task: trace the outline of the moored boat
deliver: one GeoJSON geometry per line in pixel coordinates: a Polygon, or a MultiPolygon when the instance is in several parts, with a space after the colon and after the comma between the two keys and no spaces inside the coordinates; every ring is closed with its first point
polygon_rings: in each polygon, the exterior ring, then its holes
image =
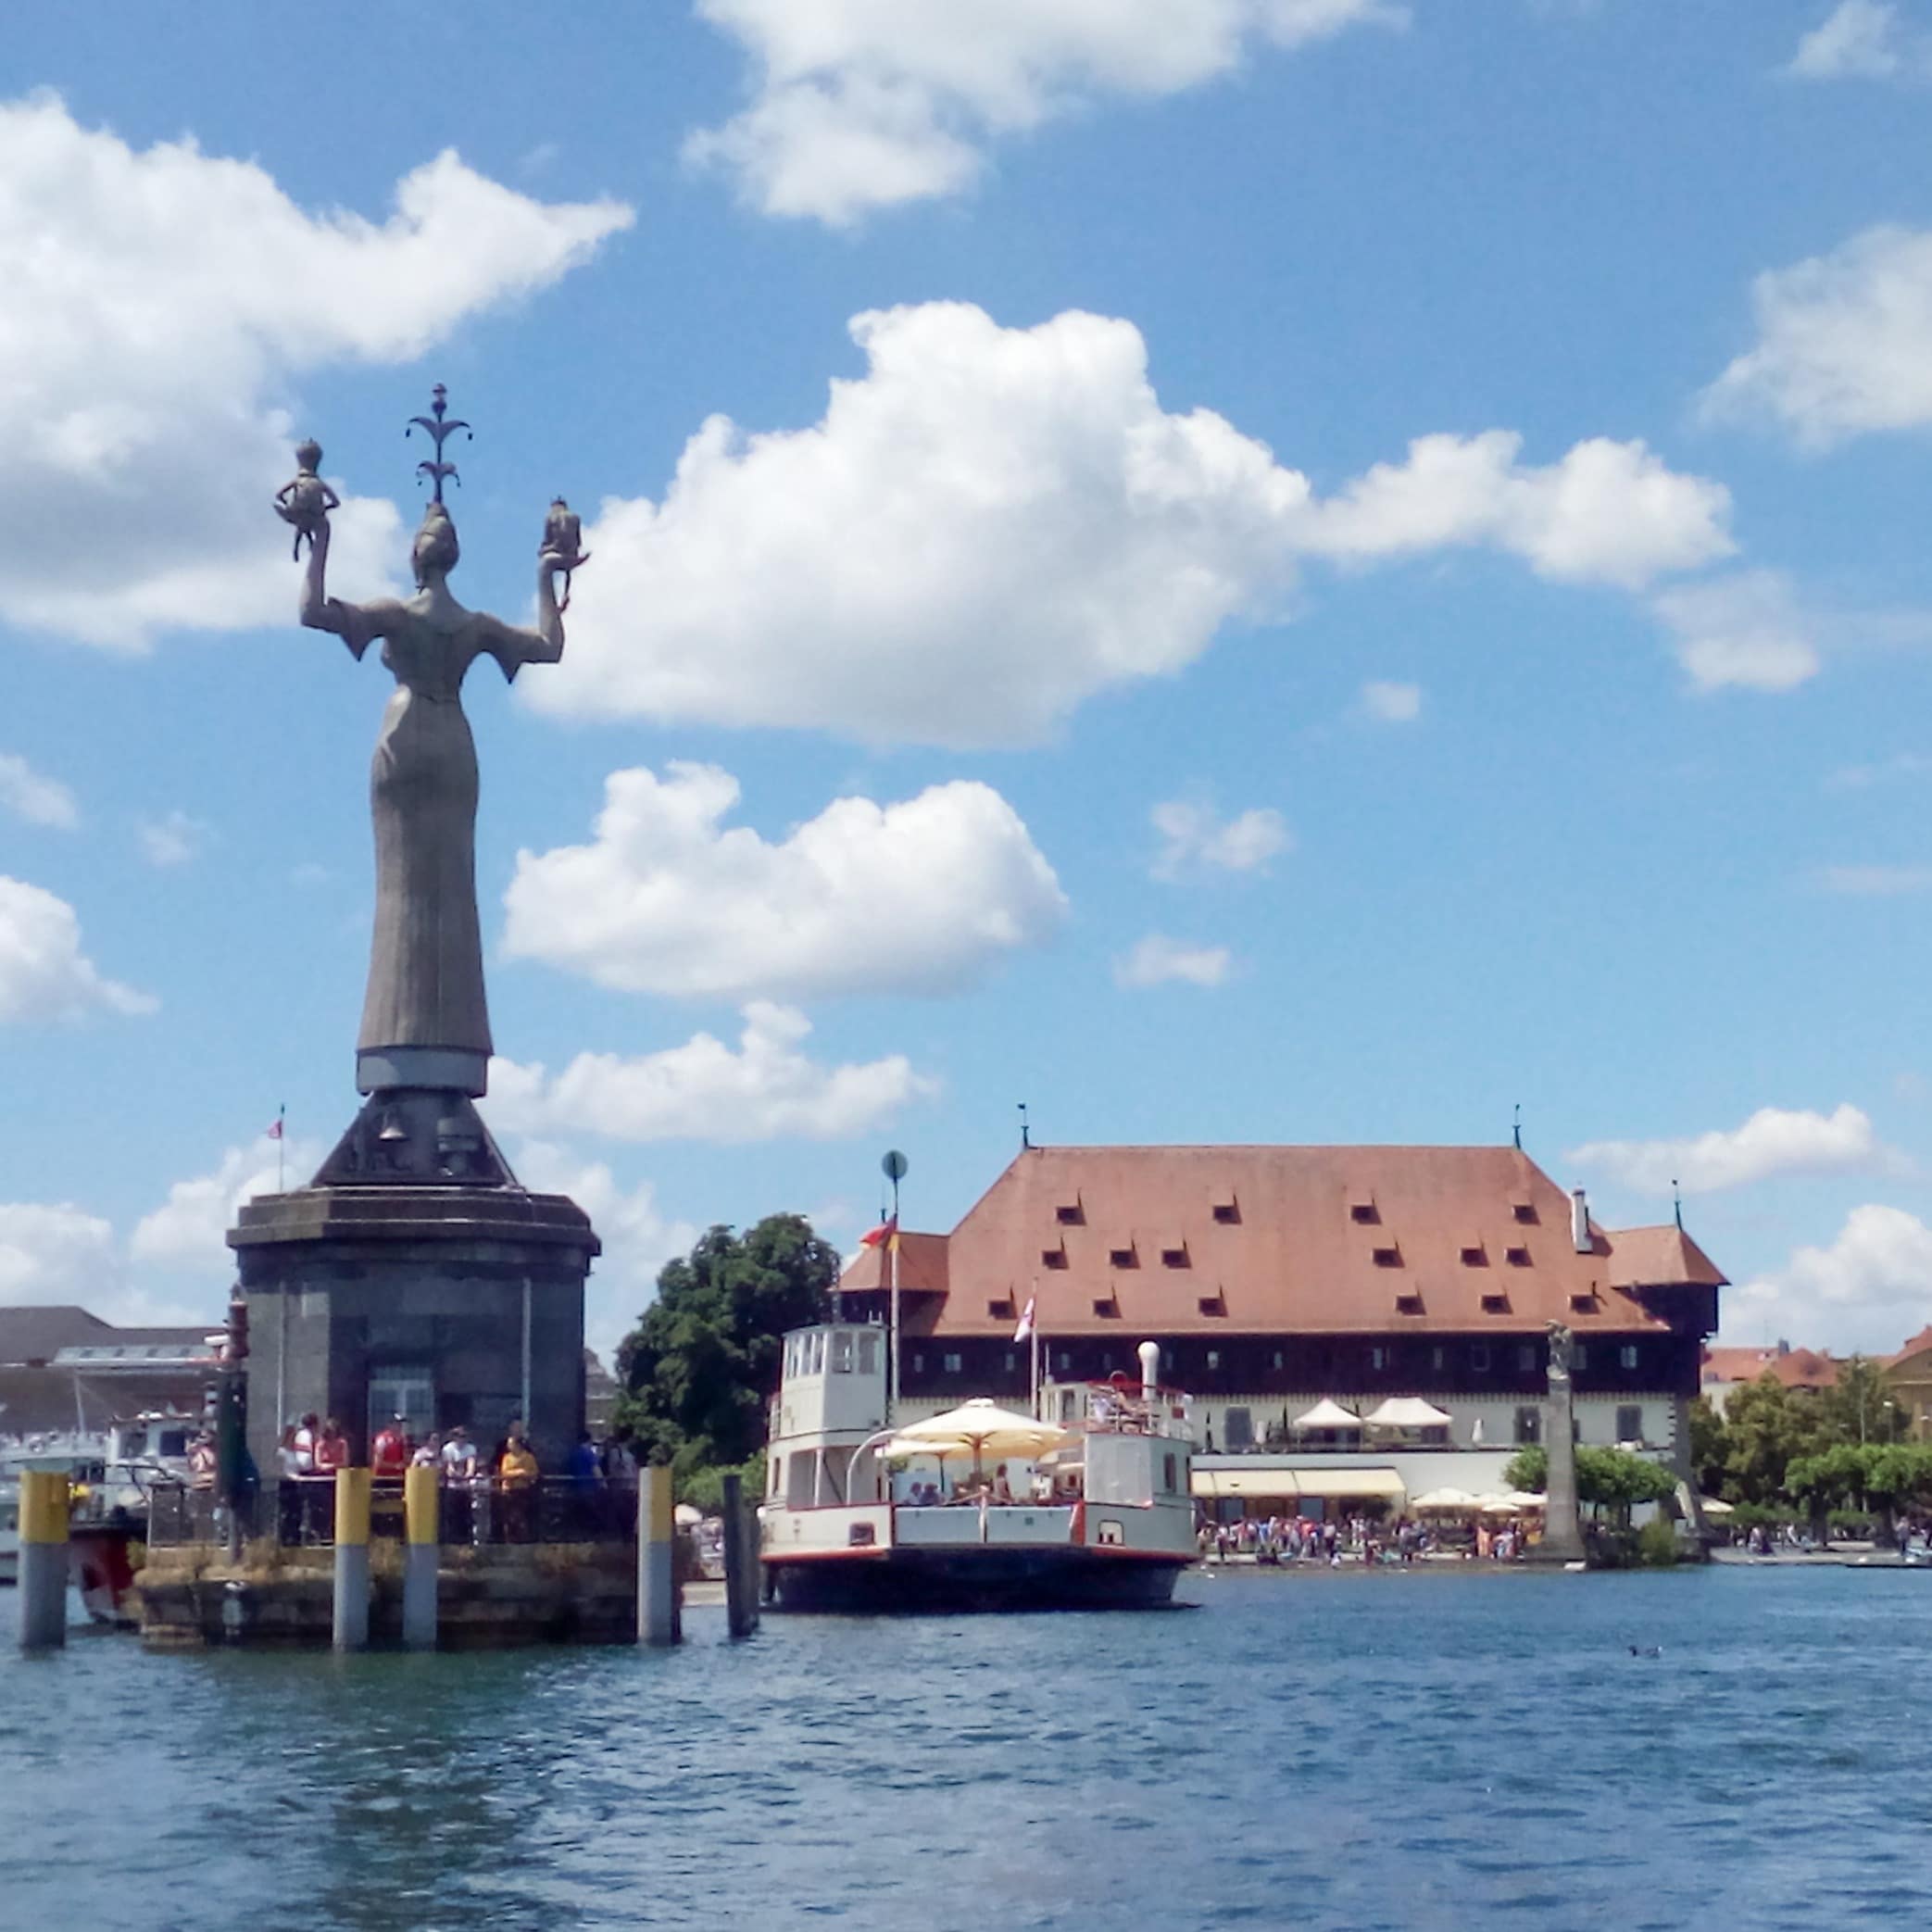
{"type": "Polygon", "coordinates": [[[886,1336],[878,1327],[828,1324],[789,1334],[768,1454],[767,1499],[760,1512],[765,1590],[777,1609],[806,1611],[1156,1608],[1171,1601],[1177,1574],[1195,1558],[1187,1402],[1158,1386],[1159,1347],[1143,1343],[1141,1383],[1123,1377],[1086,1389],[1083,1411],[1068,1425],[1018,1414],[981,1398],[935,1416],[888,1421],[886,1336]]]}

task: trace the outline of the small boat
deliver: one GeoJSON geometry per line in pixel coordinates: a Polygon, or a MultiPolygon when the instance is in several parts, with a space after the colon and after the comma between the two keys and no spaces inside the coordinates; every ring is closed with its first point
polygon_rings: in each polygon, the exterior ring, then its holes
{"type": "Polygon", "coordinates": [[[1159,1345],[1141,1344],[1142,1382],[1123,1377],[1085,1389],[1084,1411],[1067,1424],[1023,1415],[980,1398],[935,1416],[887,1420],[885,1334],[877,1327],[828,1324],[788,1334],[768,1455],[767,1498],[759,1512],[765,1592],[780,1611],[970,1611],[1161,1607],[1171,1602],[1177,1575],[1196,1558],[1187,1400],[1158,1385],[1159,1345]]]}

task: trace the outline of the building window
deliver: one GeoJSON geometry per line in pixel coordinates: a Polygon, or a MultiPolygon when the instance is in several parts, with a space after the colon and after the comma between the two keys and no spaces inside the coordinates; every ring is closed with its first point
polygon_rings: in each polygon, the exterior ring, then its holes
{"type": "Polygon", "coordinates": [[[1069,1265],[1069,1258],[1064,1248],[1044,1248],[1041,1253],[1041,1259],[1043,1265],[1049,1269],[1065,1270],[1069,1265]]]}
{"type": "Polygon", "coordinates": [[[1225,1317],[1227,1311],[1224,1299],[1220,1294],[1198,1298],[1198,1311],[1203,1317],[1225,1317]]]}
{"type": "Polygon", "coordinates": [[[947,1352],[943,1355],[942,1361],[943,1373],[949,1375],[956,1375],[962,1372],[962,1360],[960,1354],[956,1352],[947,1352]]]}
{"type": "Polygon", "coordinates": [[[1370,1349],[1370,1365],[1372,1370],[1377,1372],[1385,1370],[1388,1364],[1388,1351],[1386,1348],[1377,1345],[1370,1349]]]}
{"type": "Polygon", "coordinates": [[[1586,1313],[1593,1312],[1597,1305],[1597,1298],[1594,1287],[1588,1291],[1572,1294],[1570,1298],[1570,1306],[1573,1311],[1586,1313]]]}
{"type": "Polygon", "coordinates": [[[1474,1344],[1470,1349],[1470,1365],[1473,1371],[1487,1372],[1490,1365],[1490,1349],[1487,1344],[1474,1344]]]}
{"type": "Polygon", "coordinates": [[[1538,1349],[1536,1344],[1524,1344],[1518,1347],[1517,1353],[1517,1366],[1520,1372],[1533,1373],[1538,1365],[1538,1349]]]}
{"type": "Polygon", "coordinates": [[[1010,1297],[1004,1298],[989,1299],[987,1306],[988,1316],[997,1319],[1005,1319],[1013,1317],[1017,1312],[1013,1299],[1010,1297]]]}
{"type": "Polygon", "coordinates": [[[1395,1304],[1398,1313],[1418,1315],[1424,1312],[1424,1298],[1419,1291],[1406,1290],[1397,1295],[1395,1304]]]}
{"type": "Polygon", "coordinates": [[[1524,1246],[1512,1245],[1506,1248],[1506,1260],[1511,1266],[1524,1267],[1531,1265],[1530,1250],[1524,1246]]]}
{"type": "Polygon", "coordinates": [[[1378,1246],[1373,1251],[1374,1261],[1377,1266],[1393,1268],[1400,1265],[1401,1257],[1399,1248],[1392,1246],[1378,1246]]]}
{"type": "Polygon", "coordinates": [[[1447,1364],[1447,1349],[1441,1346],[1436,1346],[1431,1349],[1430,1365],[1433,1372],[1439,1372],[1445,1371],[1447,1364]]]}
{"type": "Polygon", "coordinates": [[[1225,1225],[1238,1224],[1240,1218],[1237,1201],[1231,1199],[1213,1203],[1212,1215],[1215,1223],[1225,1225]]]}
{"type": "Polygon", "coordinates": [[[1137,1268],[1137,1249],[1131,1245],[1123,1248],[1114,1248],[1110,1250],[1110,1265],[1117,1270],[1128,1270],[1137,1268]]]}
{"type": "Polygon", "coordinates": [[[1535,1224],[1537,1220],[1537,1211],[1533,1202],[1525,1198],[1519,1198],[1512,1202],[1513,1219],[1516,1223],[1525,1224],[1535,1224]]]}
{"type": "Polygon", "coordinates": [[[1637,1344],[1625,1344],[1620,1347],[1619,1355],[1619,1364],[1625,1371],[1637,1369],[1639,1360],[1639,1349],[1637,1344]]]}
{"type": "Polygon", "coordinates": [[[1373,1199],[1360,1199],[1350,1203],[1350,1217],[1357,1224],[1375,1224],[1379,1220],[1378,1211],[1373,1199]]]}
{"type": "Polygon", "coordinates": [[[1640,1405],[1619,1405],[1616,1411],[1616,1438],[1619,1443],[1640,1443],[1644,1440],[1642,1410],[1640,1405]]]}
{"type": "Polygon", "coordinates": [[[1117,1319],[1121,1312],[1117,1300],[1110,1297],[1098,1298],[1093,1300],[1092,1307],[1095,1315],[1101,1318],[1117,1319]]]}
{"type": "Polygon", "coordinates": [[[1011,1350],[1007,1350],[1004,1357],[1004,1368],[1009,1373],[1015,1371],[1017,1366],[1017,1357],[1015,1352],[1011,1350]]]}
{"type": "Polygon", "coordinates": [[[1461,1250],[1461,1259],[1463,1265],[1473,1267],[1487,1267],[1487,1251],[1481,1245],[1463,1246],[1461,1250]]]}
{"type": "Polygon", "coordinates": [[[1484,1293],[1479,1299],[1484,1311],[1493,1313],[1508,1313],[1511,1307],[1507,1294],[1499,1292],[1484,1293]]]}
{"type": "Polygon", "coordinates": [[[1218,1350],[1211,1349],[1206,1352],[1206,1368],[1211,1372],[1218,1371],[1221,1365],[1221,1356],[1218,1350]]]}
{"type": "Polygon", "coordinates": [[[1076,1201],[1059,1205],[1056,1210],[1057,1221],[1063,1225],[1084,1225],[1084,1214],[1082,1205],[1076,1201]]]}
{"type": "Polygon", "coordinates": [[[1588,1362],[1588,1353],[1587,1345],[1581,1341],[1575,1341],[1573,1349],[1573,1368],[1579,1371],[1585,1369],[1588,1362]]]}
{"type": "Polygon", "coordinates": [[[1513,1438],[1518,1445],[1535,1445],[1540,1441],[1541,1413],[1539,1407],[1532,1405],[1516,1407],[1514,1413],[1513,1438]]]}
{"type": "Polygon", "coordinates": [[[1163,1265],[1170,1268],[1184,1269],[1190,1265],[1188,1251],[1185,1244],[1177,1247],[1162,1247],[1161,1257],[1163,1265]]]}
{"type": "Polygon", "coordinates": [[[1071,1367],[1071,1355],[1069,1351],[1061,1350],[1056,1358],[1058,1370],[1062,1373],[1070,1371],[1071,1367]]]}
{"type": "Polygon", "coordinates": [[[1275,1370],[1282,1370],[1285,1365],[1285,1356],[1282,1350],[1274,1350],[1273,1356],[1273,1365],[1275,1370]]]}
{"type": "Polygon", "coordinates": [[[925,1365],[925,1359],[922,1352],[915,1352],[911,1357],[911,1370],[914,1374],[921,1374],[924,1373],[925,1365]]]}
{"type": "Polygon", "coordinates": [[[1223,1412],[1223,1447],[1229,1450],[1246,1450],[1252,1448],[1254,1441],[1250,1409],[1245,1407],[1231,1407],[1223,1412]]]}

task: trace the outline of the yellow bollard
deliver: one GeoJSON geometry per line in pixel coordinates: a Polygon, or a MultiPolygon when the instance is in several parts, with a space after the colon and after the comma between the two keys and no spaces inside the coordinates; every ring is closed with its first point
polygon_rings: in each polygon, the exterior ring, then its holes
{"type": "Polygon", "coordinates": [[[412,1465],[406,1473],[404,1482],[406,1537],[403,1602],[404,1642],[411,1650],[434,1650],[437,1643],[437,1590],[440,1552],[440,1479],[437,1468],[412,1465]]]}
{"type": "Polygon", "coordinates": [[[369,1625],[369,1548],[370,1508],[370,1472],[367,1469],[341,1468],[336,1473],[333,1620],[333,1643],[338,1651],[367,1648],[369,1625]]]}
{"type": "Polygon", "coordinates": [[[27,1650],[59,1647],[65,1644],[69,1560],[69,1485],[66,1474],[56,1471],[24,1471],[19,1478],[19,1586],[20,1600],[20,1646],[27,1650]]]}
{"type": "Polygon", "coordinates": [[[680,1637],[674,1543],[675,1529],[671,1471],[665,1466],[648,1465],[639,1470],[637,1610],[638,1641],[654,1646],[675,1644],[680,1637]]]}

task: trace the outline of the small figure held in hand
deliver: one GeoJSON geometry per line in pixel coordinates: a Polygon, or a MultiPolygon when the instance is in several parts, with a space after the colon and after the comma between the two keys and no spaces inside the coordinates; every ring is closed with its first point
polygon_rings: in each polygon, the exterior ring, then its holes
{"type": "Polygon", "coordinates": [[[581,550],[582,520],[560,496],[554,499],[546,517],[540,550],[540,565],[547,571],[563,573],[563,591],[557,606],[559,615],[569,609],[572,571],[589,561],[589,555],[581,550]]]}
{"type": "Polygon", "coordinates": [[[313,548],[317,532],[326,526],[328,512],[340,506],[340,499],[317,472],[323,453],[319,444],[309,438],[297,446],[295,453],[298,468],[296,476],[278,492],[275,500],[278,514],[295,529],[291,557],[299,561],[305,535],[313,548]]]}

